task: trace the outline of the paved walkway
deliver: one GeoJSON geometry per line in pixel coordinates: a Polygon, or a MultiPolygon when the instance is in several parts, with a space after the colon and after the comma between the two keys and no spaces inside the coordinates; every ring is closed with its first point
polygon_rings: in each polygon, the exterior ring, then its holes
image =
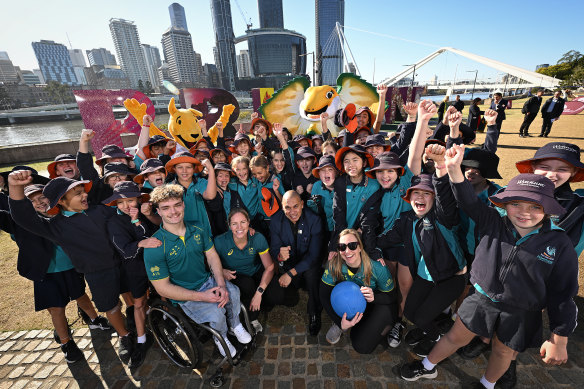
{"type": "MultiPolygon", "coordinates": [[[[396,366],[414,357],[404,344],[394,350],[380,345],[372,355],[360,355],[353,351],[344,336],[336,346],[329,346],[324,337],[328,326],[325,322],[319,337],[306,336],[304,325],[269,327],[258,338],[258,347],[237,366],[225,370],[226,380],[224,388],[267,388],[290,389],[313,388],[396,388],[400,387],[449,388],[464,387],[480,377],[486,365],[486,358],[481,356],[471,362],[455,356],[440,365],[438,378],[432,382],[424,380],[410,384],[396,377],[396,366]]],[[[207,388],[210,368],[217,362],[218,352],[207,355],[200,372],[180,370],[171,363],[156,344],[152,347],[144,364],[136,372],[132,372],[117,358],[117,336],[84,328],[74,330],[74,338],[86,356],[86,361],[68,365],[53,338],[52,331],[42,330],[0,333],[0,388],[132,388],[207,388]]],[[[544,366],[535,350],[521,355],[518,369],[520,388],[584,388],[584,330],[579,330],[569,344],[569,363],[561,367],[544,366]]]]}

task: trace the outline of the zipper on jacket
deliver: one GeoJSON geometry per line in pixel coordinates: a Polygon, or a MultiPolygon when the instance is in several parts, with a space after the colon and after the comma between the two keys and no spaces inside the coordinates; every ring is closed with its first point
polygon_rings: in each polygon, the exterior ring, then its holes
{"type": "Polygon", "coordinates": [[[518,246],[514,246],[511,252],[508,257],[506,262],[501,270],[500,275],[500,279],[501,283],[503,283],[510,268],[516,255],[517,250],[518,246]]]}

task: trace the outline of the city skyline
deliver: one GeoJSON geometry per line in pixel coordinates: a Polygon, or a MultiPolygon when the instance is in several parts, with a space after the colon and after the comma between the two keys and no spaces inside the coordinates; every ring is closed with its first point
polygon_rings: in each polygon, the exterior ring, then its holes
{"type": "MultiPolygon", "coordinates": [[[[413,63],[441,46],[452,46],[530,70],[540,63],[555,64],[562,54],[572,49],[579,50],[580,42],[576,33],[564,32],[561,40],[546,32],[550,27],[536,23],[543,15],[543,7],[535,5],[528,9],[516,4],[506,4],[504,13],[499,12],[495,21],[483,5],[468,4],[461,10],[450,10],[446,7],[435,7],[432,2],[420,2],[413,11],[408,4],[393,2],[379,3],[371,1],[346,2],[345,21],[345,34],[356,59],[363,78],[377,82],[402,70],[402,65],[413,63]],[[473,34],[448,28],[445,33],[437,21],[455,18],[461,26],[469,25],[468,16],[474,12],[477,16],[472,22],[473,34]],[[535,40],[521,39],[521,33],[541,35],[535,40]],[[415,43],[389,38],[389,36],[420,42],[415,43]],[[507,35],[509,27],[514,31],[507,35]],[[360,30],[366,30],[376,34],[367,33],[360,30]],[[516,19],[519,13],[523,19],[516,19]]],[[[31,46],[32,41],[51,40],[84,51],[102,47],[115,52],[108,26],[109,18],[122,18],[135,21],[141,42],[159,47],[160,37],[169,24],[161,21],[171,2],[157,2],[144,7],[136,1],[116,2],[105,0],[99,6],[88,4],[81,9],[68,9],[36,0],[30,0],[30,6],[37,11],[27,16],[26,28],[22,28],[23,16],[17,4],[2,5],[2,10],[6,18],[5,31],[19,30],[19,34],[0,42],[0,50],[8,52],[13,64],[24,70],[33,70],[38,68],[31,46]]],[[[193,49],[202,56],[202,63],[214,63],[212,48],[215,44],[209,0],[198,0],[181,4],[186,7],[186,20],[193,35],[193,49]]],[[[446,55],[416,72],[416,80],[429,81],[436,73],[440,79],[471,78],[470,70],[479,69],[479,79],[500,78],[496,71],[454,55],[446,55]]],[[[282,5],[287,28],[306,35],[308,52],[315,50],[314,23],[314,1],[299,0],[294,2],[284,0],[282,5]]],[[[246,17],[251,19],[255,29],[260,25],[256,0],[239,0],[246,17]]],[[[245,23],[236,6],[232,4],[233,29],[236,36],[244,35],[245,23]]],[[[584,10],[582,2],[572,0],[564,3],[575,14],[584,10]]],[[[307,74],[312,74],[312,64],[309,60],[307,74]]],[[[247,47],[239,43],[236,47],[237,52],[247,47]]],[[[535,1],[542,5],[544,1],[535,1]]]]}

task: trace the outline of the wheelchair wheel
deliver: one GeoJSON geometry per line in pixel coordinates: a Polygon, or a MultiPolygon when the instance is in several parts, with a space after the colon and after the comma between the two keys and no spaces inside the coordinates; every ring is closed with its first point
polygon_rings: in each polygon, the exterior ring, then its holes
{"type": "Polygon", "coordinates": [[[202,346],[193,329],[183,313],[169,303],[161,300],[155,300],[151,305],[148,315],[148,324],[154,336],[164,353],[179,367],[192,369],[197,368],[202,359],[202,346]]]}

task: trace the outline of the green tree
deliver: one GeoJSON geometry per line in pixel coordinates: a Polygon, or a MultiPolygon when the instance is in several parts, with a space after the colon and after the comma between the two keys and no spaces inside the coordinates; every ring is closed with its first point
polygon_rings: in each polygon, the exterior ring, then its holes
{"type": "Polygon", "coordinates": [[[53,101],[54,102],[64,104],[73,100],[73,96],[69,87],[56,81],[52,80],[47,83],[46,90],[53,101]]]}
{"type": "Polygon", "coordinates": [[[146,93],[145,90],[143,81],[140,79],[138,82],[138,90],[143,93],[146,93]]]}
{"type": "Polygon", "coordinates": [[[151,82],[148,79],[145,84],[145,94],[151,94],[155,92],[153,87],[152,86],[151,82]]]}
{"type": "Polygon", "coordinates": [[[558,63],[560,64],[550,66],[545,68],[541,68],[536,71],[541,74],[542,74],[562,80],[566,80],[570,76],[572,72],[572,67],[570,63],[558,63]]]}
{"type": "Polygon", "coordinates": [[[6,89],[4,85],[0,84],[0,110],[10,109],[12,104],[11,105],[11,100],[6,89]]]}
{"type": "Polygon", "coordinates": [[[573,64],[573,65],[584,57],[579,51],[574,50],[570,50],[564,54],[563,55],[557,62],[557,64],[568,63],[573,64]]]}

